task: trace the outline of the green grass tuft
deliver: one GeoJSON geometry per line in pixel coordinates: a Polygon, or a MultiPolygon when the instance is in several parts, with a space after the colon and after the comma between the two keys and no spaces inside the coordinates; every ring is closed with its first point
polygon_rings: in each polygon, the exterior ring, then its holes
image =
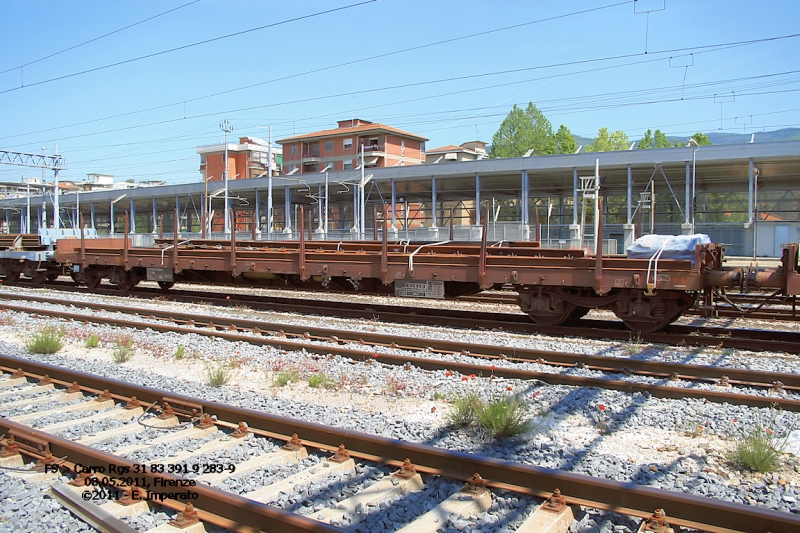
{"type": "Polygon", "coordinates": [[[178,345],[174,354],[174,358],[178,359],[182,359],[185,355],[185,347],[182,345],[178,345]]]}
{"type": "Polygon", "coordinates": [[[95,348],[99,346],[100,339],[98,334],[92,334],[86,339],[85,346],[90,349],[95,348]]]}
{"type": "Polygon", "coordinates": [[[54,354],[64,347],[63,335],[62,332],[54,327],[44,327],[41,331],[30,336],[25,341],[25,347],[29,352],[37,354],[54,354]]]}
{"type": "Polygon", "coordinates": [[[113,339],[112,358],[117,364],[121,364],[130,360],[134,354],[134,342],[133,337],[129,334],[119,334],[113,339]]]}
{"type": "Polygon", "coordinates": [[[728,454],[728,460],[732,463],[751,471],[764,473],[776,471],[780,466],[781,447],[775,440],[771,431],[757,423],[751,430],[736,439],[733,449],[728,454]]]}
{"type": "Polygon", "coordinates": [[[309,387],[314,388],[334,389],[338,385],[337,381],[332,378],[324,373],[319,373],[313,374],[308,378],[308,383],[309,387]]]}
{"type": "Polygon", "coordinates": [[[290,383],[294,383],[298,381],[300,374],[298,370],[291,369],[289,370],[283,370],[276,373],[274,380],[275,385],[279,387],[283,387],[290,383]]]}
{"type": "Polygon", "coordinates": [[[213,387],[218,388],[228,383],[232,377],[234,368],[227,360],[206,366],[205,375],[207,383],[213,387]]]}
{"type": "Polygon", "coordinates": [[[451,407],[447,414],[447,424],[449,427],[460,428],[469,426],[478,421],[476,412],[483,408],[484,403],[474,391],[467,394],[454,398],[451,402],[451,407]]]}
{"type": "Polygon", "coordinates": [[[507,438],[527,432],[532,428],[532,421],[525,419],[527,405],[519,395],[509,395],[498,398],[487,404],[477,411],[478,420],[483,428],[497,438],[507,438]]]}
{"type": "Polygon", "coordinates": [[[519,395],[510,395],[497,398],[488,403],[483,400],[475,392],[471,392],[466,395],[455,398],[449,411],[447,417],[448,426],[457,428],[466,427],[477,423],[485,430],[498,439],[510,437],[524,433],[532,429],[533,425],[532,421],[526,419],[526,413],[527,405],[519,395]]]}

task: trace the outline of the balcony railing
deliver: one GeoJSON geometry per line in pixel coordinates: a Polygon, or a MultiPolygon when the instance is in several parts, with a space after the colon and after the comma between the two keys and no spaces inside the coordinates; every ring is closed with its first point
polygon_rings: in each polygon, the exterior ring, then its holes
{"type": "Polygon", "coordinates": [[[364,147],[364,152],[384,152],[385,150],[385,145],[383,144],[365,144],[364,147]]]}

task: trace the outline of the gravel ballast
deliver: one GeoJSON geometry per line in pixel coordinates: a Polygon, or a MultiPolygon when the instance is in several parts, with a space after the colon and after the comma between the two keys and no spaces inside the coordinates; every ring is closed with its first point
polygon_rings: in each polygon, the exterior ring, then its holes
{"type": "MultiPolygon", "coordinates": [[[[226,342],[197,335],[155,334],[150,331],[124,332],[134,337],[135,357],[120,366],[112,361],[110,347],[119,330],[110,326],[65,324],[68,345],[56,355],[31,355],[22,347],[25,336],[47,324],[59,322],[7,312],[0,352],[188,395],[378,435],[595,476],[800,514],[800,468],[796,455],[783,454],[780,471],[764,475],[748,473],[731,465],[726,457],[736,437],[759,423],[781,435],[800,427],[800,417],[795,413],[691,400],[669,400],[594,388],[581,388],[458,375],[383,365],[378,360],[356,364],[338,357],[319,357],[305,352],[287,353],[242,342],[226,342]],[[485,398],[517,393],[526,400],[535,429],[519,438],[497,441],[478,428],[450,429],[446,425],[450,399],[473,391],[485,398]],[[222,361],[231,369],[231,381],[220,389],[206,385],[206,373],[222,361]],[[309,387],[307,379],[313,374],[323,374],[330,379],[331,389],[309,387]],[[93,332],[101,337],[101,347],[89,351],[82,340],[93,332]],[[274,381],[281,372],[295,379],[279,388],[274,381]],[[185,358],[173,357],[178,345],[185,346],[185,358]]],[[[800,358],[786,354],[757,354],[647,345],[633,349],[617,343],[516,335],[500,332],[469,332],[281,315],[279,321],[355,329],[374,328],[404,336],[434,336],[471,342],[677,362],[682,361],[781,372],[800,372],[800,358]]],[[[512,531],[536,503],[531,500],[497,495],[491,511],[473,519],[447,525],[452,531],[512,531]]],[[[637,527],[629,518],[589,510],[573,522],[573,532],[612,530],[621,533],[637,527]]],[[[286,503],[312,516],[322,501],[339,501],[341,494],[327,494],[286,503]]],[[[421,513],[414,496],[409,495],[395,512],[394,526],[407,522],[405,513],[421,513]]],[[[376,531],[387,516],[372,512],[353,528],[357,531],[376,531]]],[[[98,447],[109,450],[141,441],[127,434],[114,442],[98,442],[98,447]]],[[[171,305],[158,302],[136,301],[136,307],[171,305]]],[[[233,448],[213,457],[233,461],[233,448]]],[[[197,307],[204,314],[230,311],[197,307]]],[[[545,371],[546,366],[526,362],[530,369],[545,371]]],[[[440,481],[427,478],[425,492],[440,481]]],[[[335,491],[343,492],[348,483],[344,479],[335,491]]],[[[248,311],[248,319],[257,319],[262,314],[248,311]]],[[[103,431],[103,427],[94,424],[87,432],[103,431]]],[[[91,295],[75,295],[79,298],[99,300],[91,295]]],[[[79,435],[79,428],[61,434],[79,435]]],[[[181,304],[182,313],[195,307],[181,304]]]]}

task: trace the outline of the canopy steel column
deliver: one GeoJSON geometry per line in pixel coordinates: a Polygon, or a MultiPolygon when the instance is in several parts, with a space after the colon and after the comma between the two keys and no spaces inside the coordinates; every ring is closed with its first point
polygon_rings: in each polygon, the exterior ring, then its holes
{"type": "Polygon", "coordinates": [[[479,174],[475,174],[475,225],[480,227],[481,223],[481,179],[479,174]]]}
{"type": "Polygon", "coordinates": [[[174,231],[179,234],[180,228],[180,220],[181,206],[179,197],[176,193],[175,201],[176,203],[176,207],[175,216],[176,220],[174,222],[174,231]]]}
{"type": "Polygon", "coordinates": [[[157,202],[155,196],[152,199],[152,233],[158,233],[158,223],[157,206],[157,202]]]}
{"type": "Polygon", "coordinates": [[[256,234],[261,232],[260,221],[261,216],[260,213],[260,195],[258,189],[255,189],[254,193],[255,197],[255,203],[254,207],[255,211],[254,216],[254,222],[256,234]]]}
{"type": "Polygon", "coordinates": [[[632,208],[633,181],[632,172],[632,168],[629,163],[627,166],[627,181],[626,222],[623,226],[623,245],[625,249],[632,245],[635,240],[635,225],[632,220],[633,213],[632,208]]]}
{"type": "Polygon", "coordinates": [[[573,224],[576,225],[578,224],[578,212],[577,208],[578,202],[578,191],[579,187],[578,180],[579,180],[577,168],[573,168],[573,224]]]}
{"type": "Polygon", "coordinates": [[[685,205],[684,222],[681,226],[681,233],[684,235],[688,235],[692,233],[692,226],[690,214],[691,208],[691,173],[690,164],[687,160],[685,164],[685,205]]]}
{"type": "Polygon", "coordinates": [[[437,194],[437,185],[436,178],[432,176],[431,179],[431,212],[432,220],[431,227],[434,228],[438,227],[437,220],[437,205],[438,201],[437,194]]]}
{"type": "Polygon", "coordinates": [[[582,236],[578,219],[579,185],[579,179],[577,167],[573,167],[573,221],[569,228],[570,240],[572,241],[570,246],[581,246],[582,236]]]}
{"type": "Polygon", "coordinates": [[[392,208],[391,206],[392,212],[392,223],[391,221],[392,228],[396,228],[396,183],[394,178],[392,178],[391,183],[391,198],[392,208]]]}
{"type": "Polygon", "coordinates": [[[268,178],[268,186],[267,209],[266,207],[267,214],[266,219],[268,236],[271,236],[273,229],[273,174],[271,170],[270,170],[268,178]]]}
{"type": "Polygon", "coordinates": [[[130,198],[129,205],[130,216],[129,218],[130,222],[129,223],[130,225],[128,231],[133,234],[135,234],[135,206],[133,198],[130,198]]]}
{"type": "Polygon", "coordinates": [[[523,170],[521,174],[521,222],[524,226],[529,224],[529,177],[527,171],[523,170]]]}
{"type": "Polygon", "coordinates": [[[109,234],[113,235],[115,233],[114,216],[114,201],[110,201],[109,218],[109,234]]]}
{"type": "Polygon", "coordinates": [[[749,160],[749,169],[748,210],[748,214],[749,218],[748,227],[753,223],[754,219],[753,215],[755,187],[755,181],[754,162],[751,157],[749,160]]]}
{"type": "Polygon", "coordinates": [[[95,219],[95,205],[92,201],[92,203],[90,203],[90,218],[91,228],[96,230],[95,219]]]}
{"type": "Polygon", "coordinates": [[[353,189],[353,226],[350,232],[354,234],[354,239],[358,240],[360,232],[359,221],[359,188],[356,184],[353,189]]]}
{"type": "Polygon", "coordinates": [[[285,188],[285,207],[284,205],[285,213],[285,226],[284,233],[292,234],[291,221],[291,191],[288,185],[285,188]]]}

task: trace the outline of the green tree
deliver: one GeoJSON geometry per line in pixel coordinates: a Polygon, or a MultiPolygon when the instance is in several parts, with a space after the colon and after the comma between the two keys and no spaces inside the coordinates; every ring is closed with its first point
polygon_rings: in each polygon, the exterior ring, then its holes
{"type": "Polygon", "coordinates": [[[593,143],[585,151],[590,152],[621,151],[628,149],[630,144],[628,137],[625,133],[619,130],[612,133],[609,133],[607,128],[603,127],[598,132],[598,134],[593,143]]]}
{"type": "Polygon", "coordinates": [[[637,149],[649,149],[654,147],[653,135],[651,130],[649,128],[645,133],[642,139],[638,144],[637,149]]]}
{"type": "Polygon", "coordinates": [[[654,133],[654,148],[664,148],[673,147],[674,145],[669,141],[664,133],[657,129],[654,133]]]}
{"type": "Polygon", "coordinates": [[[521,157],[532,148],[534,155],[546,155],[556,153],[556,144],[552,129],[552,125],[535,105],[529,103],[525,111],[515,105],[502,123],[492,139],[491,157],[498,158],[521,157]]]}
{"type": "Polygon", "coordinates": [[[638,149],[661,148],[680,147],[686,145],[686,143],[679,141],[671,142],[664,133],[657,129],[654,133],[649,129],[648,129],[639,143],[637,147],[638,149]]]}
{"type": "Polygon", "coordinates": [[[576,141],[568,128],[563,123],[555,134],[555,140],[556,152],[560,154],[571,154],[576,152],[578,146],[576,141]]]}
{"type": "Polygon", "coordinates": [[[699,132],[698,132],[691,137],[696,141],[698,145],[703,146],[712,145],[712,143],[706,134],[699,132]]]}

